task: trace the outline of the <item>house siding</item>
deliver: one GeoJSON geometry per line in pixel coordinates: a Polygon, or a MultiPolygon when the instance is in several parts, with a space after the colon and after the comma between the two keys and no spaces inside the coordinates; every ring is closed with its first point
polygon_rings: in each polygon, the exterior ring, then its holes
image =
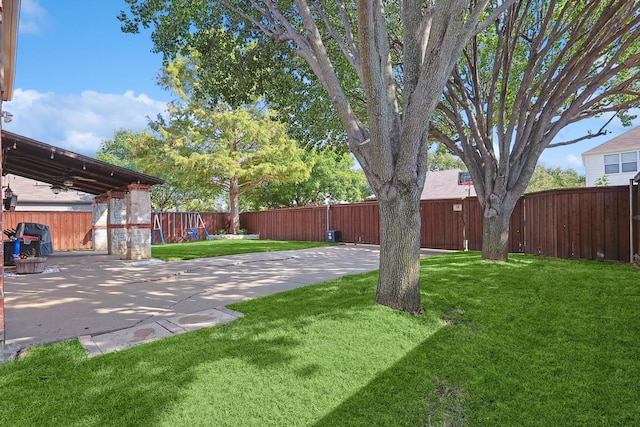
{"type": "Polygon", "coordinates": [[[586,183],[587,187],[595,186],[597,180],[606,175],[609,186],[624,185],[628,185],[630,179],[633,179],[640,169],[640,125],[606,142],[587,151],[582,154],[583,163],[586,171],[586,183]],[[625,160],[622,156],[618,158],[619,169],[617,173],[605,173],[605,156],[625,154],[626,153],[636,153],[636,158],[635,171],[622,172],[623,166],[631,167],[629,159],[625,160]]]}
{"type": "Polygon", "coordinates": [[[606,175],[608,179],[608,186],[629,185],[629,180],[634,178],[638,171],[605,174],[604,161],[604,155],[617,154],[631,152],[628,150],[623,151],[589,155],[585,155],[583,160],[585,165],[586,173],[586,186],[591,187],[596,185],[597,180],[606,175]]]}

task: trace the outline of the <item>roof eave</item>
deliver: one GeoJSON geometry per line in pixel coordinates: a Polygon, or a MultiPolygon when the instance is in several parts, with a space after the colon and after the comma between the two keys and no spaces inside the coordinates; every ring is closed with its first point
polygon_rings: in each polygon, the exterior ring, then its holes
{"type": "Polygon", "coordinates": [[[20,4],[21,0],[2,0],[3,23],[2,34],[2,65],[0,68],[1,76],[0,81],[3,101],[7,101],[11,100],[13,93],[16,60],[17,42],[19,19],[20,4]]]}

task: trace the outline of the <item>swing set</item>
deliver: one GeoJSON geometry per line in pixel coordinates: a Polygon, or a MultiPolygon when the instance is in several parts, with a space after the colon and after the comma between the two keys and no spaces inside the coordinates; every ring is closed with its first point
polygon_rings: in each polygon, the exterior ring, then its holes
{"type": "Polygon", "coordinates": [[[180,242],[198,240],[199,236],[199,230],[202,229],[206,240],[210,235],[199,212],[154,212],[154,220],[151,238],[151,243],[156,244],[156,237],[157,233],[163,246],[167,241],[172,242],[180,242]],[[163,224],[163,217],[165,218],[166,224],[163,224]]]}

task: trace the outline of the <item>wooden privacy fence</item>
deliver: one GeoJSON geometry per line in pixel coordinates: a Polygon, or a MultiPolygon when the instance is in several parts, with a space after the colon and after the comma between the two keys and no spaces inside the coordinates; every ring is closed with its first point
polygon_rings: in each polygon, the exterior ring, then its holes
{"type": "MultiPolygon", "coordinates": [[[[634,212],[638,212],[637,203],[630,204],[630,190],[628,186],[598,187],[536,193],[524,196],[519,202],[525,204],[521,219],[523,223],[525,252],[564,258],[601,259],[629,261],[632,253],[630,224],[633,214],[629,207],[634,206],[634,212]]],[[[636,226],[633,232],[633,242],[638,242],[640,236],[636,226]]]]}
{"type": "MultiPolygon", "coordinates": [[[[601,259],[629,261],[632,253],[630,231],[630,192],[627,186],[554,190],[524,195],[518,202],[511,217],[509,243],[510,251],[567,258],[601,259]]],[[[379,244],[378,209],[376,202],[362,203],[286,209],[241,213],[241,225],[252,233],[259,233],[262,239],[323,241],[327,230],[339,230],[344,242],[379,244]]],[[[421,201],[421,246],[427,248],[462,250],[466,247],[471,250],[480,250],[482,246],[483,211],[476,197],[461,199],[427,200],[421,201]]],[[[634,231],[633,242],[640,242],[640,222],[634,231]]],[[[636,213],[638,203],[634,200],[633,205],[636,213]]]]}
{"type": "MultiPolygon", "coordinates": [[[[631,255],[636,252],[640,241],[640,222],[636,221],[631,238],[630,225],[633,215],[640,220],[638,204],[637,185],[632,193],[628,186],[567,189],[528,194],[521,198],[515,208],[510,221],[510,251],[567,258],[601,259],[630,261],[631,255]]],[[[260,239],[315,241],[325,241],[327,230],[339,230],[343,242],[370,244],[379,244],[378,207],[375,202],[310,207],[291,208],[241,213],[241,227],[260,235],[260,239]]],[[[420,233],[421,247],[462,250],[466,243],[469,250],[481,250],[483,215],[479,202],[473,197],[464,199],[426,200],[421,202],[422,227],[420,233]]],[[[3,212],[4,229],[15,228],[18,222],[34,222],[50,225],[54,250],[92,249],[92,214],[88,212],[3,212]]],[[[160,218],[166,242],[184,241],[188,221],[174,213],[161,213],[160,218]]],[[[229,216],[225,213],[199,213],[210,235],[228,227],[229,216]]],[[[204,239],[204,234],[200,228],[198,239],[204,239]]],[[[156,235],[156,243],[160,243],[160,238],[156,235]]],[[[150,222],[154,224],[153,213],[150,222]]]]}
{"type": "Polygon", "coordinates": [[[93,245],[92,228],[92,212],[72,212],[20,211],[5,211],[3,214],[3,225],[5,230],[15,229],[20,222],[30,222],[48,225],[51,233],[52,243],[54,250],[67,250],[92,249],[93,245]]]}

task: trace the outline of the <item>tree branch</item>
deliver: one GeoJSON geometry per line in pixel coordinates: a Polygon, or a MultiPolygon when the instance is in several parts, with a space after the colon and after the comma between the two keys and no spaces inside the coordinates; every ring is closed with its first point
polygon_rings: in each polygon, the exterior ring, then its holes
{"type": "Polygon", "coordinates": [[[360,56],[354,39],[350,20],[342,0],[335,0],[340,13],[345,33],[346,42],[331,23],[324,9],[319,0],[313,0],[314,8],[319,14],[321,17],[323,22],[329,33],[329,37],[337,42],[345,57],[361,79],[362,79],[362,69],[360,56]]]}

